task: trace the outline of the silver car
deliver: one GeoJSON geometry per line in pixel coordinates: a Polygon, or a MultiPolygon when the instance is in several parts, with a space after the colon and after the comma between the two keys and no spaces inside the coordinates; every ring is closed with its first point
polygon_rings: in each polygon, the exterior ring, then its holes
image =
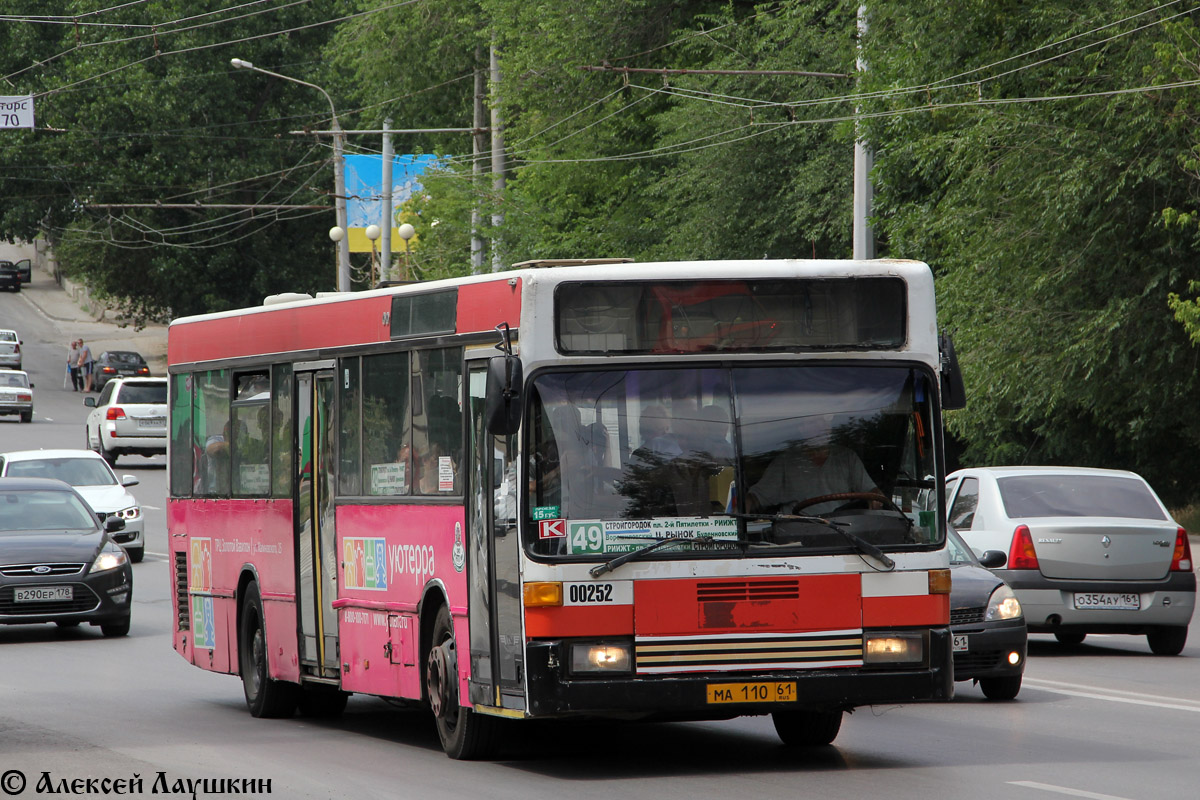
{"type": "Polygon", "coordinates": [[[1078,644],[1090,633],[1144,634],[1153,653],[1173,656],[1183,650],[1195,604],[1196,582],[1187,532],[1177,524],[1144,479],[1128,471],[1065,467],[987,467],[958,470],[946,478],[951,524],[977,554],[996,549],[1008,554],[1006,567],[994,571],[1012,587],[1023,610],[1030,632],[1053,633],[1060,642],[1078,644]]]}
{"type": "Polygon", "coordinates": [[[29,380],[26,372],[17,370],[0,369],[0,415],[19,415],[21,422],[26,423],[32,422],[34,406],[33,385],[29,380]]]}
{"type": "Polygon", "coordinates": [[[129,454],[148,455],[165,454],[167,443],[167,378],[128,378],[112,380],[106,383],[98,398],[89,396],[84,399],[84,405],[94,408],[86,418],[85,427],[87,447],[99,454],[111,465],[115,465],[117,457],[129,454]]]}
{"type": "Polygon", "coordinates": [[[16,331],[8,329],[0,329],[0,368],[20,370],[22,366],[21,341],[16,331]]]}

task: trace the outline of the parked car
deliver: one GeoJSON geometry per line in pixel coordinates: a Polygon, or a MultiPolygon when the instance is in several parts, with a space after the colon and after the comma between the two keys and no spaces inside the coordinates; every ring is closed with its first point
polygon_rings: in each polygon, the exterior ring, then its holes
{"type": "Polygon", "coordinates": [[[20,422],[27,423],[32,422],[34,406],[33,384],[29,380],[27,372],[19,370],[0,369],[0,415],[20,415],[20,422]]]}
{"type": "Polygon", "coordinates": [[[955,681],[976,681],[986,697],[995,700],[1010,700],[1016,697],[1021,687],[1027,652],[1027,629],[1020,603],[1010,587],[985,566],[1002,567],[1007,556],[1001,551],[987,551],[982,559],[977,558],[952,527],[948,531],[948,545],[952,575],[950,602],[952,646],[955,681]]]}
{"type": "Polygon", "coordinates": [[[21,339],[15,330],[5,329],[0,329],[0,368],[14,369],[18,370],[22,369],[21,339]]]}
{"type": "Polygon", "coordinates": [[[99,392],[111,379],[119,377],[148,377],[151,373],[148,365],[144,358],[139,353],[132,351],[104,351],[93,363],[93,388],[99,392]]]}
{"type": "Polygon", "coordinates": [[[35,450],[0,453],[0,477],[53,478],[67,483],[79,493],[101,520],[116,516],[124,522],[121,529],[112,533],[111,538],[125,548],[133,562],[142,562],[144,555],[144,518],[137,500],[126,488],[139,484],[139,479],[133,475],[123,475],[119,480],[109,465],[96,453],[85,450],[35,450]]]}
{"type": "Polygon", "coordinates": [[[14,262],[22,283],[29,283],[32,279],[31,259],[24,259],[14,262]]]}
{"type": "Polygon", "coordinates": [[[93,408],[84,423],[87,447],[99,454],[112,466],[120,455],[137,454],[145,456],[165,453],[167,440],[167,378],[119,378],[108,381],[98,397],[85,396],[84,405],[93,408]]]}
{"type": "Polygon", "coordinates": [[[1133,472],[1071,467],[987,467],[959,470],[946,478],[951,523],[976,554],[995,549],[1008,553],[1006,566],[994,571],[1011,586],[1024,611],[1029,632],[1053,633],[1060,642],[1078,644],[1090,633],[1142,634],[1155,654],[1176,655],[1184,648],[1195,603],[1196,581],[1187,532],[1174,520],[1145,480],[1133,472]]]}
{"type": "Polygon", "coordinates": [[[100,521],[79,493],[60,480],[27,478],[0,478],[0,505],[6,512],[0,515],[0,624],[56,623],[63,627],[73,627],[84,622],[100,627],[104,636],[124,636],[130,629],[133,574],[127,553],[110,538],[122,530],[125,521],[116,516],[100,521]]]}
{"type": "Polygon", "coordinates": [[[5,260],[0,260],[0,286],[14,292],[20,292],[21,288],[21,281],[20,274],[16,266],[13,262],[5,260]]]}

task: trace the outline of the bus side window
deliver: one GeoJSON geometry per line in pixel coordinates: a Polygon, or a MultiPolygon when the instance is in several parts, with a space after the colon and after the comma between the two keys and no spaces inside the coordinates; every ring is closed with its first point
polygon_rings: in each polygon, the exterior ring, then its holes
{"type": "Polygon", "coordinates": [[[194,479],[196,496],[228,496],[230,492],[230,383],[228,370],[209,370],[194,374],[193,411],[193,442],[198,454],[194,479]]]}
{"type": "Polygon", "coordinates": [[[186,497],[192,494],[194,486],[194,454],[192,446],[192,392],[193,376],[189,373],[172,375],[170,386],[170,420],[171,430],[170,465],[170,495],[174,497],[186,497]]]}
{"type": "Polygon", "coordinates": [[[421,351],[415,354],[413,390],[413,451],[416,493],[424,495],[453,495],[462,492],[462,480],[458,470],[462,460],[461,348],[421,351]]]}
{"type": "Polygon", "coordinates": [[[293,372],[290,365],[276,365],[272,372],[272,434],[273,440],[271,450],[272,472],[272,496],[278,498],[288,498],[292,497],[293,473],[293,433],[292,390],[293,372]]]}
{"type": "Polygon", "coordinates": [[[362,369],[363,398],[362,425],[364,495],[407,495],[411,493],[411,430],[409,424],[409,353],[401,352],[364,357],[362,369]]]}

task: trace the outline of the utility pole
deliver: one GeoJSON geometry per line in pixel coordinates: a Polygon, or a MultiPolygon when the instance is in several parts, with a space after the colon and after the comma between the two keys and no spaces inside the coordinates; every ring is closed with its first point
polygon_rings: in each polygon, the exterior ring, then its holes
{"type": "Polygon", "coordinates": [[[504,213],[500,210],[505,186],[505,165],[504,142],[499,105],[501,73],[499,63],[499,57],[494,40],[489,49],[490,55],[491,93],[492,98],[490,123],[492,136],[491,165],[493,176],[493,191],[496,208],[492,215],[492,272],[500,271],[503,267],[501,249],[500,231],[504,221],[504,213]]]}
{"type": "MultiPolygon", "coordinates": [[[[873,167],[873,154],[868,144],[863,139],[859,128],[860,124],[856,119],[856,133],[854,151],[853,230],[852,234],[854,259],[875,259],[875,242],[873,230],[869,222],[872,211],[873,195],[873,188],[870,181],[870,173],[873,167]]],[[[866,71],[867,65],[862,53],[862,41],[868,29],[867,10],[865,4],[858,6],[857,25],[858,36],[856,69],[860,74],[866,71]]]]}
{"type": "Polygon", "coordinates": [[[474,133],[472,137],[472,184],[474,201],[471,214],[471,274],[479,274],[483,272],[483,251],[484,245],[480,230],[482,221],[480,207],[481,202],[482,154],[484,150],[483,127],[485,82],[484,72],[482,68],[482,49],[476,46],[475,53],[473,119],[474,133]]]}
{"type": "Polygon", "coordinates": [[[382,175],[383,191],[381,217],[381,263],[380,276],[383,281],[391,280],[391,250],[393,215],[393,157],[391,133],[389,129],[392,122],[391,118],[386,118],[383,124],[382,159],[382,175]]]}

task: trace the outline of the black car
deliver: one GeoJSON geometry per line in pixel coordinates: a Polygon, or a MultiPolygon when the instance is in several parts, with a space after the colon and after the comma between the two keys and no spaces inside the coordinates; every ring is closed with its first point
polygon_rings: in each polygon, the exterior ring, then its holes
{"type": "Polygon", "coordinates": [[[142,355],[133,351],[107,351],[100,354],[93,364],[94,389],[99,392],[108,381],[114,378],[135,377],[145,377],[150,376],[151,372],[147,363],[142,355]]]}
{"type": "Polygon", "coordinates": [[[987,699],[1010,700],[1016,697],[1021,686],[1027,653],[1027,627],[1020,605],[1011,589],[1005,582],[989,570],[1003,566],[1008,557],[1000,551],[987,551],[979,560],[951,526],[948,530],[947,546],[949,550],[952,575],[950,613],[955,681],[975,680],[987,699]]]}
{"type": "Polygon", "coordinates": [[[125,520],[111,515],[102,523],[81,496],[66,482],[39,478],[0,478],[0,624],[55,623],[62,627],[73,627],[84,622],[100,627],[104,636],[124,636],[130,629],[133,573],[128,555],[109,535],[123,529],[125,520]]]}
{"type": "Polygon", "coordinates": [[[11,261],[4,260],[0,260],[0,288],[4,288],[16,292],[20,292],[22,283],[19,270],[11,261]]]}

